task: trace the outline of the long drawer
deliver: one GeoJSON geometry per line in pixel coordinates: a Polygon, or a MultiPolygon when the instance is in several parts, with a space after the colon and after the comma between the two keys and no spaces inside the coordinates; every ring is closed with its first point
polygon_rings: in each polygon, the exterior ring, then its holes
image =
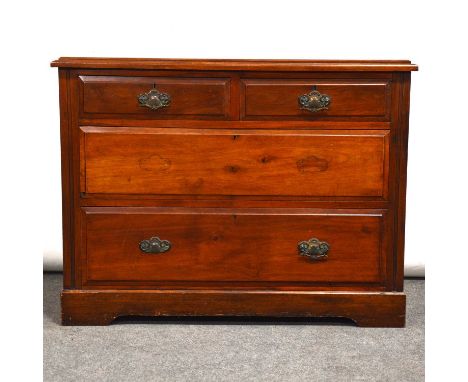
{"type": "Polygon", "coordinates": [[[345,197],[366,197],[387,198],[388,149],[388,130],[337,130],[309,131],[182,129],[82,127],[81,152],[81,189],[82,193],[103,194],[213,195],[239,195],[345,197]]]}
{"type": "Polygon", "coordinates": [[[382,210],[325,210],[280,208],[272,209],[181,208],[103,207],[89,207],[82,210],[83,222],[83,283],[89,285],[114,285],[120,282],[133,283],[157,282],[161,286],[176,282],[219,282],[232,283],[241,282],[274,283],[291,282],[314,283],[382,283],[385,276],[385,245],[383,238],[387,214],[382,210]]]}

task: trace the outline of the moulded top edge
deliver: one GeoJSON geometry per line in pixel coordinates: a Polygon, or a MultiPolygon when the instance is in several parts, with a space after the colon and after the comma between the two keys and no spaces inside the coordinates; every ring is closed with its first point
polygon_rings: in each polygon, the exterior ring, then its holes
{"type": "Polygon", "coordinates": [[[194,70],[243,71],[288,71],[292,72],[311,71],[413,71],[418,70],[417,65],[413,64],[408,60],[283,60],[223,59],[175,59],[143,58],[108,58],[86,57],[63,57],[51,62],[51,67],[68,68],[109,69],[187,70],[194,70]]]}

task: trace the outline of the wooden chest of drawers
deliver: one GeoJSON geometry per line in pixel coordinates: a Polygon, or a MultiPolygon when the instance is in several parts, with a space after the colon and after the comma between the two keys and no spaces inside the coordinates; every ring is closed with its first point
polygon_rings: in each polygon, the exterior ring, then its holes
{"type": "Polygon", "coordinates": [[[123,315],[295,316],[348,317],[363,326],[405,326],[405,296],[403,292],[404,227],[410,72],[418,68],[408,61],[165,60],[142,59],[61,58],[51,64],[59,68],[63,194],[64,288],[62,295],[62,324],[91,325],[106,324],[123,315]]]}

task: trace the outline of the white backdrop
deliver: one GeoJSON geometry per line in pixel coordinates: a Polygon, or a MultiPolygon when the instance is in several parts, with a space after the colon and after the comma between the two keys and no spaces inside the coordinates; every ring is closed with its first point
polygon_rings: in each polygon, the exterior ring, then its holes
{"type": "MultiPolygon", "coordinates": [[[[131,4],[81,1],[72,5],[60,2],[48,13],[44,11],[44,2],[31,6],[30,11],[45,18],[34,28],[34,43],[18,47],[17,53],[31,73],[25,80],[24,87],[41,87],[40,95],[31,109],[23,111],[24,124],[32,124],[40,133],[37,137],[46,174],[42,182],[44,215],[42,240],[45,269],[61,269],[61,215],[58,90],[56,69],[48,68],[49,61],[62,56],[235,58],[281,58],[394,59],[410,59],[420,66],[420,71],[413,73],[410,125],[406,243],[406,275],[423,275],[426,256],[434,247],[430,239],[434,222],[440,221],[440,211],[430,206],[442,197],[437,191],[444,180],[444,175],[440,173],[440,150],[450,150],[443,146],[439,132],[450,130],[450,121],[440,119],[444,101],[435,97],[449,91],[455,73],[445,71],[447,60],[447,42],[434,25],[436,17],[444,17],[435,6],[425,3],[422,11],[420,5],[405,1],[393,1],[384,8],[380,2],[341,2],[330,7],[331,2],[252,2],[206,2],[158,2],[142,0],[131,4]]],[[[450,62],[456,62],[455,52],[451,51],[450,62]]]]}

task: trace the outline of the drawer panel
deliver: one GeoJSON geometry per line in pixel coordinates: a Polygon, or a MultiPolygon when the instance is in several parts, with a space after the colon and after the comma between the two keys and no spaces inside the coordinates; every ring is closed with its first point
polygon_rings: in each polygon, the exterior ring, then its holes
{"type": "Polygon", "coordinates": [[[81,192],[100,194],[218,195],[275,195],[298,196],[360,196],[386,198],[387,192],[388,144],[388,131],[322,131],[222,130],[83,127],[81,158],[82,177],[81,192]]]}
{"type": "MultiPolygon", "coordinates": [[[[112,115],[112,114],[136,116],[151,119],[171,119],[204,118],[228,119],[230,106],[230,78],[188,78],[166,77],[138,77],[104,76],[80,76],[82,92],[82,114],[86,115],[93,114],[112,115]],[[139,100],[139,96],[154,89],[169,96],[170,100],[168,105],[153,109],[143,105],[139,100]]],[[[157,93],[155,97],[161,97],[157,93]]]]}
{"type": "Polygon", "coordinates": [[[241,103],[241,119],[289,119],[304,120],[327,119],[343,119],[351,117],[363,117],[370,119],[385,121],[389,120],[389,115],[391,96],[391,90],[390,83],[385,80],[319,80],[309,79],[305,80],[293,79],[243,79],[241,86],[243,93],[243,99],[241,103]],[[303,95],[308,96],[315,89],[316,93],[311,96],[317,95],[319,102],[301,105],[298,98],[303,95]],[[319,98],[325,95],[329,98],[319,98]]]}
{"type": "Polygon", "coordinates": [[[385,243],[381,242],[385,223],[385,212],[381,210],[360,210],[264,209],[185,208],[94,208],[83,209],[85,255],[83,261],[85,271],[83,283],[130,282],[211,282],[272,282],[383,283],[385,271],[385,243]],[[316,238],[329,245],[327,257],[317,260],[299,254],[298,243],[316,238]],[[170,246],[160,246],[168,251],[157,253],[146,253],[140,247],[142,242],[154,237],[170,242],[170,246]]]}

